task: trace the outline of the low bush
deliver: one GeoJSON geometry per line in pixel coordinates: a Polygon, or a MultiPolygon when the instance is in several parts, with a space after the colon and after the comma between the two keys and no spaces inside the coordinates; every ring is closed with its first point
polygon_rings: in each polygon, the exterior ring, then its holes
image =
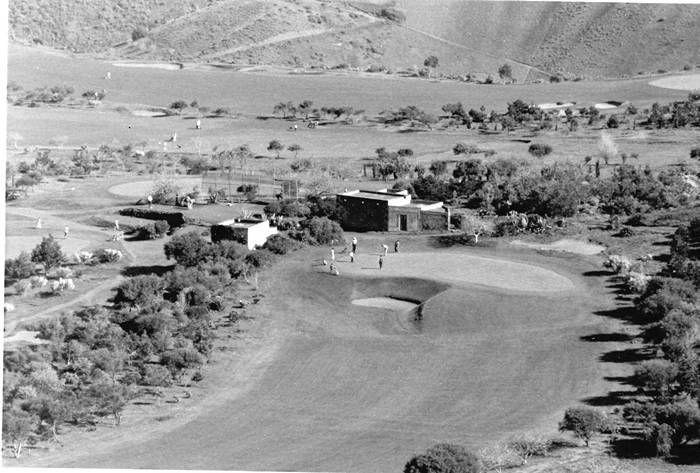
{"type": "Polygon", "coordinates": [[[274,254],[270,251],[263,249],[259,250],[253,251],[247,254],[245,258],[245,261],[247,265],[253,268],[262,268],[270,266],[274,262],[275,258],[274,254]]]}
{"type": "Polygon", "coordinates": [[[31,286],[33,289],[46,287],[48,284],[48,280],[45,276],[32,276],[29,278],[29,282],[31,286]]]}
{"type": "Polygon", "coordinates": [[[473,453],[468,451],[463,447],[459,445],[449,444],[437,444],[427,450],[426,453],[415,456],[404,466],[404,473],[479,473],[482,469],[482,464],[479,458],[473,453]]]}
{"type": "Polygon", "coordinates": [[[631,261],[627,257],[619,255],[609,255],[607,259],[603,264],[603,266],[610,269],[616,273],[626,273],[630,271],[631,265],[631,261]]]}
{"type": "Polygon", "coordinates": [[[30,255],[26,252],[21,252],[17,258],[10,258],[5,261],[5,278],[11,280],[18,280],[30,277],[34,272],[34,264],[31,259],[30,255]]]}
{"type": "Polygon", "coordinates": [[[544,157],[552,152],[552,147],[547,144],[538,143],[534,143],[529,146],[528,151],[530,154],[536,157],[544,157]]]}
{"type": "Polygon", "coordinates": [[[74,277],[73,272],[70,268],[64,267],[55,268],[47,273],[47,277],[53,279],[68,279],[74,277]]]}
{"type": "Polygon", "coordinates": [[[121,251],[110,248],[98,249],[94,254],[94,260],[100,263],[114,263],[120,261],[123,256],[121,251]]]}
{"type": "Polygon", "coordinates": [[[694,147],[696,148],[692,148],[690,152],[690,157],[694,159],[700,159],[700,147],[694,147]]]}
{"type": "Polygon", "coordinates": [[[280,234],[276,234],[269,237],[266,242],[263,246],[263,248],[275,254],[283,255],[301,248],[301,244],[299,242],[280,234]]]}
{"type": "Polygon", "coordinates": [[[142,377],[142,383],[147,386],[169,387],[172,383],[172,377],[167,367],[161,365],[147,364],[144,367],[142,377]]]}
{"type": "Polygon", "coordinates": [[[51,282],[50,286],[50,290],[53,295],[59,295],[68,290],[74,290],[75,286],[72,279],[60,278],[51,282]]]}
{"type": "Polygon", "coordinates": [[[24,279],[17,281],[13,286],[16,293],[16,294],[22,296],[27,295],[32,288],[32,285],[30,281],[25,279],[24,279]]]}

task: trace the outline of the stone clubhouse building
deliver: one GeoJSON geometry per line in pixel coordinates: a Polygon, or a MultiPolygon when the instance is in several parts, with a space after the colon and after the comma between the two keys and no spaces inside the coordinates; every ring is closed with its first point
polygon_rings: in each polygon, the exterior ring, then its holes
{"type": "Polygon", "coordinates": [[[407,190],[397,190],[381,189],[377,191],[361,190],[347,191],[336,196],[336,202],[342,216],[341,225],[343,229],[351,231],[388,231],[397,232],[444,231],[449,229],[450,211],[442,202],[413,199],[407,190]]]}

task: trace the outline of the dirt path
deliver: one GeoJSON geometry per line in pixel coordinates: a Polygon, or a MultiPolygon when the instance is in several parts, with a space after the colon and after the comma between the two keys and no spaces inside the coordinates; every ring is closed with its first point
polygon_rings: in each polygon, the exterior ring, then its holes
{"type": "Polygon", "coordinates": [[[86,292],[80,293],[74,298],[60,304],[49,306],[45,309],[28,316],[24,316],[15,320],[12,313],[5,314],[5,318],[4,329],[6,334],[13,334],[19,324],[25,324],[54,315],[57,315],[64,311],[76,309],[81,306],[88,306],[105,303],[105,301],[111,297],[114,288],[124,280],[123,276],[119,275],[114,278],[106,281],[94,287],[86,292]]]}

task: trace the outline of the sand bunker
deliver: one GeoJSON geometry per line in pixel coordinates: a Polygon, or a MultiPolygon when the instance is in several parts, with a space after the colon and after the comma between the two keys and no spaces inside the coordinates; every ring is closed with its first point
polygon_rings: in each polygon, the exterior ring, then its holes
{"type": "Polygon", "coordinates": [[[140,117],[162,117],[167,115],[164,112],[147,110],[134,110],[136,111],[132,111],[132,115],[140,117]]]}
{"type": "Polygon", "coordinates": [[[599,110],[614,109],[618,107],[619,106],[609,103],[604,102],[602,103],[596,103],[594,106],[595,108],[599,110]]]}
{"type": "Polygon", "coordinates": [[[394,310],[403,312],[408,311],[418,306],[416,303],[404,300],[397,299],[389,297],[372,297],[374,298],[354,299],[351,304],[366,307],[370,307],[394,310]]]}
{"type": "Polygon", "coordinates": [[[161,63],[156,63],[124,62],[116,62],[111,64],[116,67],[139,68],[154,68],[168,70],[179,70],[182,68],[179,64],[161,63]]]}
{"type": "Polygon", "coordinates": [[[568,102],[564,103],[544,103],[536,105],[542,110],[546,110],[564,108],[572,107],[576,104],[572,102],[568,102]]]}
{"type": "MultiPolygon", "coordinates": [[[[150,180],[145,181],[131,182],[116,185],[108,189],[111,194],[124,197],[133,197],[138,198],[146,196],[154,187],[154,181],[150,180]]],[[[183,192],[192,190],[195,187],[200,187],[202,183],[202,179],[199,177],[186,178],[174,179],[174,184],[179,187],[183,192]]]]}
{"type": "Polygon", "coordinates": [[[603,246],[577,240],[563,239],[552,243],[547,244],[526,242],[517,240],[511,242],[512,245],[520,246],[542,250],[558,251],[574,253],[584,255],[595,255],[606,249],[603,246]]]}
{"type": "Polygon", "coordinates": [[[700,90],[700,74],[691,74],[687,75],[667,77],[649,82],[649,85],[668,89],[692,91],[693,90],[700,90]]]}
{"type": "Polygon", "coordinates": [[[338,258],[340,274],[377,277],[411,277],[441,281],[460,286],[479,285],[514,291],[539,292],[556,292],[574,289],[574,284],[569,279],[550,270],[537,266],[494,258],[475,256],[470,254],[442,252],[438,253],[391,253],[385,257],[383,269],[378,270],[378,254],[358,254],[354,263],[349,263],[342,255],[338,258]]]}
{"type": "MultiPolygon", "coordinates": [[[[5,252],[6,258],[10,258],[17,257],[22,251],[31,252],[41,241],[42,235],[34,236],[8,236],[5,240],[5,252]]],[[[63,239],[61,235],[55,239],[67,255],[71,255],[80,250],[89,246],[90,242],[86,240],[74,238],[63,239]]]]}

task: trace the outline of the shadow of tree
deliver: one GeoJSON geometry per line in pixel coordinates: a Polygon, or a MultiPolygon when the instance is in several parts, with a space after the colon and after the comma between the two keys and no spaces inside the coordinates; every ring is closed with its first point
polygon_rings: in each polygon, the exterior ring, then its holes
{"type": "Polygon", "coordinates": [[[647,348],[629,348],[631,349],[616,350],[607,352],[600,356],[599,361],[613,363],[630,363],[648,360],[654,358],[654,353],[647,348]]]}
{"type": "Polygon", "coordinates": [[[122,275],[129,277],[139,276],[144,275],[153,275],[162,276],[173,269],[176,266],[174,265],[160,265],[138,266],[131,266],[127,267],[122,270],[122,275]]]}
{"type": "Polygon", "coordinates": [[[638,312],[634,306],[622,306],[614,309],[595,311],[594,314],[599,316],[612,318],[623,321],[629,324],[638,325],[645,325],[638,320],[638,312]]]}
{"type": "Polygon", "coordinates": [[[637,395],[637,391],[614,390],[605,395],[588,397],[582,400],[585,404],[596,407],[611,406],[620,406],[628,403],[637,395]]]}
{"type": "Polygon", "coordinates": [[[598,333],[579,337],[582,341],[597,342],[624,342],[632,340],[634,337],[628,334],[620,333],[598,333]]]}

